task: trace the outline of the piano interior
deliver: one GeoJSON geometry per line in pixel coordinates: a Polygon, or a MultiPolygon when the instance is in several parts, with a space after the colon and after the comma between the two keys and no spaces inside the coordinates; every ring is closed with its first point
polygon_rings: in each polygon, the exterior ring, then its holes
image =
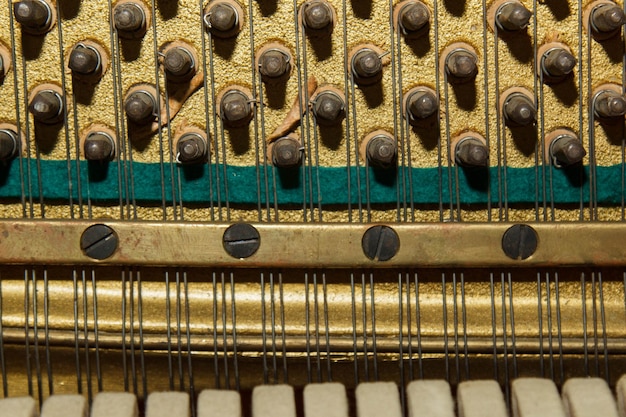
{"type": "Polygon", "coordinates": [[[626,180],[624,3],[605,0],[104,0],[7,0],[0,13],[0,416],[75,415],[64,398],[85,400],[76,415],[92,415],[294,416],[455,415],[420,411],[419,405],[443,396],[448,411],[460,415],[535,416],[525,405],[540,401],[523,393],[550,396],[554,408],[542,407],[543,416],[623,415],[626,371],[626,180]],[[341,386],[338,407],[330,390],[327,408],[319,415],[307,403],[307,391],[341,386]],[[234,392],[241,397],[241,410],[207,410],[234,392]],[[174,392],[187,393],[180,411],[163,411],[181,402],[174,392]],[[278,406],[262,406],[287,397],[288,414],[278,406]],[[54,400],[69,414],[53,414],[54,400]],[[107,397],[111,392],[130,392],[130,397],[107,397]]]}

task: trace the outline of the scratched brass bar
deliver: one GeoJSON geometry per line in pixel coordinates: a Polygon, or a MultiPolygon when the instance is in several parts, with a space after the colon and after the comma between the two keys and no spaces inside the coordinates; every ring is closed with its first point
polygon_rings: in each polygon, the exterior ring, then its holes
{"type": "Polygon", "coordinates": [[[111,256],[103,260],[95,260],[83,253],[80,246],[81,236],[85,229],[96,223],[83,221],[17,221],[7,220],[0,222],[0,262],[4,264],[53,265],[83,264],[152,266],[225,267],[257,268],[262,267],[368,268],[385,267],[530,267],[602,265],[607,267],[626,265],[626,223],[542,223],[530,224],[537,236],[537,250],[524,260],[510,258],[503,251],[502,244],[504,233],[513,225],[509,223],[462,224],[458,223],[433,224],[389,225],[395,232],[399,240],[399,248],[395,256],[386,261],[369,260],[362,247],[363,235],[373,224],[252,224],[259,232],[260,247],[252,256],[244,259],[234,258],[224,250],[223,236],[229,224],[143,222],[139,223],[109,221],[105,224],[112,228],[119,241],[117,248],[111,256]]]}

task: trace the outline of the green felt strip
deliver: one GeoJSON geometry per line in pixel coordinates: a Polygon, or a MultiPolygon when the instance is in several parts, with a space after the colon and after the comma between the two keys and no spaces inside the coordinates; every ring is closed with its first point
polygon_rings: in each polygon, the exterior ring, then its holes
{"type": "MultiPolygon", "coordinates": [[[[170,202],[175,198],[188,203],[204,204],[219,200],[237,204],[273,203],[276,198],[280,204],[320,203],[324,205],[343,205],[349,203],[395,204],[398,200],[420,204],[448,204],[450,200],[464,204],[485,204],[489,199],[493,203],[506,200],[510,204],[552,201],[557,204],[589,202],[591,177],[589,167],[575,167],[568,170],[547,168],[493,168],[482,170],[466,170],[459,168],[411,168],[383,171],[362,167],[304,167],[287,171],[266,167],[209,165],[197,166],[179,166],[170,164],[114,162],[104,165],[82,162],[17,160],[0,168],[0,197],[18,199],[23,195],[38,199],[41,191],[45,200],[68,201],[70,193],[75,200],[81,194],[83,199],[89,198],[93,201],[113,202],[132,197],[138,202],[170,202]]],[[[596,167],[595,182],[597,203],[607,205],[621,204],[624,197],[624,166],[596,167]]]]}

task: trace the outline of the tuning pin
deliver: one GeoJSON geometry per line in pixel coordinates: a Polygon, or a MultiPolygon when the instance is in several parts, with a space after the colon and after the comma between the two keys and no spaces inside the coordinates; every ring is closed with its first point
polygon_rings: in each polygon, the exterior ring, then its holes
{"type": "Polygon", "coordinates": [[[429,89],[421,88],[416,90],[407,97],[407,106],[406,110],[409,122],[418,123],[433,116],[437,112],[439,105],[438,99],[434,93],[429,89]]]}
{"type": "Polygon", "coordinates": [[[220,115],[224,123],[228,127],[241,127],[246,125],[249,123],[253,116],[252,106],[250,102],[251,100],[245,93],[237,89],[231,89],[224,94],[221,100],[220,107],[220,115]]]}
{"type": "Polygon", "coordinates": [[[292,168],[300,165],[303,151],[302,144],[296,139],[287,135],[275,141],[272,146],[272,162],[274,166],[281,168],[292,168]]]}
{"type": "Polygon", "coordinates": [[[398,14],[398,25],[402,33],[408,38],[413,38],[424,34],[428,27],[430,17],[430,13],[427,6],[419,1],[411,1],[402,6],[398,14]]]}
{"type": "Polygon", "coordinates": [[[621,7],[616,4],[610,4],[606,3],[604,4],[599,4],[593,8],[590,17],[590,24],[592,29],[596,35],[600,35],[603,39],[617,34],[625,22],[625,16],[621,7]]]}
{"type": "Polygon", "coordinates": [[[381,168],[389,168],[396,164],[397,152],[397,144],[394,138],[386,134],[381,133],[372,137],[368,142],[366,146],[366,156],[369,165],[381,168]]]}
{"type": "Polygon", "coordinates": [[[549,145],[550,156],[555,166],[560,167],[569,166],[581,162],[586,154],[586,152],[578,138],[572,134],[563,134],[556,137],[549,145]]]}
{"type": "Polygon", "coordinates": [[[206,28],[215,36],[223,38],[228,38],[237,35],[239,31],[239,14],[235,7],[227,1],[219,1],[210,4],[208,9],[205,12],[204,20],[206,28]]]}
{"type": "Polygon", "coordinates": [[[86,76],[96,74],[101,68],[101,58],[99,52],[93,47],[77,44],[72,50],[70,54],[68,66],[72,71],[75,74],[86,76]]]}
{"type": "Polygon", "coordinates": [[[129,95],[125,101],[125,111],[129,120],[136,124],[146,124],[150,123],[155,119],[157,112],[157,107],[156,98],[150,93],[143,90],[139,90],[129,95]]]}
{"type": "Polygon", "coordinates": [[[15,158],[18,154],[20,146],[19,145],[18,136],[16,132],[10,129],[0,129],[0,161],[5,162],[15,158]]]}
{"type": "Polygon", "coordinates": [[[115,5],[113,16],[113,21],[119,37],[127,39],[134,39],[142,37],[145,33],[147,24],[145,11],[139,4],[131,2],[126,2],[115,5]]]}
{"type": "Polygon", "coordinates": [[[503,108],[503,113],[506,124],[510,126],[527,126],[536,122],[536,109],[533,101],[527,96],[521,93],[511,93],[505,100],[503,108]]]}
{"type": "Polygon", "coordinates": [[[163,65],[168,81],[186,81],[193,77],[196,71],[194,58],[192,54],[187,48],[180,46],[176,46],[167,50],[163,59],[163,65]]]}
{"type": "Polygon", "coordinates": [[[351,66],[356,84],[367,85],[373,84],[381,80],[382,76],[383,68],[382,60],[379,54],[372,50],[367,48],[362,48],[353,55],[351,66]]]}
{"type": "Polygon", "coordinates": [[[469,50],[460,48],[450,52],[446,58],[445,63],[445,69],[449,77],[449,81],[459,83],[471,81],[475,78],[478,72],[477,61],[476,55],[469,50]]]}
{"type": "Polygon", "coordinates": [[[549,50],[544,53],[541,60],[541,68],[545,77],[557,80],[562,79],[572,73],[573,70],[577,62],[576,58],[567,50],[563,48],[557,47],[549,50]]]}
{"type": "Polygon", "coordinates": [[[13,10],[16,21],[20,23],[24,31],[32,34],[39,35],[49,31],[53,23],[52,11],[49,4],[43,0],[24,0],[13,3],[13,10]]]}
{"type": "Polygon", "coordinates": [[[601,91],[596,97],[594,101],[594,112],[596,117],[603,119],[611,119],[623,117],[626,113],[626,98],[622,95],[613,91],[601,91]]]}
{"type": "Polygon", "coordinates": [[[486,145],[480,140],[472,136],[468,136],[458,141],[454,150],[455,160],[458,165],[464,167],[487,167],[489,163],[489,154],[486,145]]]}
{"type": "Polygon", "coordinates": [[[199,134],[194,132],[190,132],[182,135],[178,140],[176,145],[177,155],[177,161],[182,164],[193,164],[202,163],[207,160],[208,150],[207,144],[203,137],[199,134]]]}
{"type": "Polygon", "coordinates": [[[326,1],[314,0],[310,0],[302,5],[302,23],[309,36],[322,36],[327,35],[332,31],[334,22],[334,15],[330,5],[326,1]]]}
{"type": "Polygon", "coordinates": [[[86,160],[93,161],[105,162],[112,160],[115,155],[115,144],[113,138],[108,134],[104,132],[91,132],[85,139],[83,146],[84,155],[86,160]]]}
{"type": "Polygon", "coordinates": [[[528,26],[532,13],[520,3],[516,1],[509,1],[499,7],[496,13],[496,23],[499,29],[506,31],[513,32],[523,30],[528,26]]]}
{"type": "Polygon", "coordinates": [[[289,76],[291,69],[290,57],[286,51],[276,48],[270,49],[263,52],[259,58],[259,70],[262,80],[267,83],[272,83],[280,81],[289,76]]]}
{"type": "Polygon", "coordinates": [[[35,95],[30,102],[29,106],[29,110],[37,122],[47,124],[54,124],[59,122],[63,117],[63,99],[57,92],[50,90],[42,90],[35,95]]]}
{"type": "Polygon", "coordinates": [[[344,99],[336,93],[332,91],[327,90],[319,93],[314,100],[312,109],[318,125],[329,126],[335,125],[341,122],[345,115],[345,106],[344,99]]]}

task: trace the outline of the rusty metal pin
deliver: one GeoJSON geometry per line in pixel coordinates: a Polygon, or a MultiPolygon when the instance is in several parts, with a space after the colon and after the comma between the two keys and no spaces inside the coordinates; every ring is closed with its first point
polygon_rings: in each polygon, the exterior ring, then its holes
{"type": "Polygon", "coordinates": [[[418,121],[428,118],[436,113],[439,105],[437,97],[431,92],[426,90],[416,91],[407,98],[407,112],[410,120],[418,121]]]}
{"type": "Polygon", "coordinates": [[[95,48],[86,46],[79,44],[73,48],[70,54],[68,66],[72,71],[73,73],[77,73],[83,75],[88,75],[96,73],[100,69],[101,63],[101,59],[99,53],[95,48]]]}
{"type": "Polygon", "coordinates": [[[356,81],[364,81],[368,83],[378,81],[382,76],[383,67],[381,58],[375,51],[368,49],[362,49],[355,54],[352,59],[352,68],[356,81]]]}
{"type": "Polygon", "coordinates": [[[186,133],[180,137],[177,143],[177,162],[184,164],[188,164],[201,163],[206,161],[207,153],[207,144],[203,138],[197,133],[186,133]]]}
{"type": "Polygon", "coordinates": [[[125,111],[129,120],[137,124],[146,124],[153,121],[157,112],[156,109],[156,99],[149,92],[141,90],[143,91],[137,91],[131,94],[125,101],[125,111]]]}
{"type": "Polygon", "coordinates": [[[33,34],[41,34],[49,29],[52,21],[52,12],[49,6],[45,1],[39,0],[25,0],[23,1],[19,1],[13,4],[13,10],[16,21],[20,23],[25,30],[33,34]]]}
{"type": "Polygon", "coordinates": [[[578,138],[570,135],[561,135],[554,140],[550,145],[550,155],[556,167],[572,165],[581,162],[586,154],[586,152],[578,138]]]}
{"type": "Polygon", "coordinates": [[[473,137],[468,137],[459,141],[456,146],[454,154],[456,162],[459,166],[468,167],[488,167],[489,159],[488,149],[483,142],[473,137]]]}
{"type": "Polygon", "coordinates": [[[132,35],[138,32],[142,32],[145,28],[146,22],[146,17],[143,8],[137,4],[133,3],[121,3],[115,7],[113,19],[115,28],[122,37],[132,37],[132,35]]]}
{"type": "Polygon", "coordinates": [[[191,77],[195,72],[195,62],[192,54],[184,47],[177,46],[171,48],[166,51],[163,61],[164,69],[167,76],[172,79],[177,80],[185,79],[191,77]]]}
{"type": "Polygon", "coordinates": [[[329,5],[324,1],[314,0],[306,2],[303,6],[303,24],[306,29],[316,31],[322,31],[328,29],[333,23],[333,14],[329,5]]]}
{"type": "Polygon", "coordinates": [[[402,7],[399,13],[399,26],[404,34],[407,35],[413,34],[425,28],[429,21],[430,14],[427,7],[422,2],[411,2],[402,7]]]}
{"type": "Polygon", "coordinates": [[[394,165],[397,155],[397,145],[394,139],[386,135],[377,135],[370,139],[366,148],[366,154],[369,165],[381,168],[388,168],[394,165]]]}
{"type": "Polygon", "coordinates": [[[562,48],[555,48],[546,52],[543,56],[542,65],[542,69],[545,75],[549,77],[563,77],[571,73],[576,65],[577,61],[575,57],[568,51],[562,48]]]}
{"type": "Polygon", "coordinates": [[[446,59],[446,70],[449,75],[457,79],[471,79],[475,77],[478,71],[477,64],[477,59],[475,55],[469,51],[464,49],[459,49],[451,52],[446,59]]]}
{"type": "Polygon", "coordinates": [[[594,112],[597,118],[612,118],[621,117],[626,114],[626,98],[622,95],[612,91],[603,91],[596,96],[594,103],[594,112]]]}
{"type": "Polygon", "coordinates": [[[44,90],[36,94],[31,101],[29,105],[29,110],[32,114],[35,120],[40,123],[51,124],[59,122],[63,115],[63,98],[57,93],[50,90],[44,90]]]}
{"type": "Polygon", "coordinates": [[[499,28],[505,31],[519,31],[524,29],[528,26],[532,13],[520,3],[511,1],[506,3],[499,7],[496,16],[496,23],[499,28]]]}
{"type": "Polygon", "coordinates": [[[6,162],[16,157],[19,151],[19,147],[18,136],[16,132],[12,130],[8,129],[0,129],[0,161],[6,162]]]}
{"type": "Polygon", "coordinates": [[[302,144],[297,140],[290,137],[283,137],[274,142],[272,149],[272,162],[274,166],[281,168],[291,168],[300,165],[302,153],[302,144]]]}
{"type": "Polygon", "coordinates": [[[536,120],[536,109],[532,100],[524,94],[518,93],[513,93],[506,98],[503,108],[503,112],[504,118],[507,124],[513,126],[527,126],[533,124],[536,120]]]}
{"type": "Polygon", "coordinates": [[[220,114],[224,124],[230,127],[239,127],[247,124],[252,116],[252,109],[249,97],[244,93],[238,90],[230,90],[222,97],[220,105],[221,109],[220,114]]]}
{"type": "Polygon", "coordinates": [[[214,33],[227,33],[231,31],[236,27],[239,18],[237,12],[234,7],[226,2],[220,2],[211,7],[209,12],[209,16],[205,18],[205,22],[209,30],[214,33]]]}
{"type": "Polygon", "coordinates": [[[593,8],[590,18],[590,21],[592,29],[598,32],[608,33],[618,31],[625,22],[625,16],[623,10],[616,4],[601,4],[593,8]]]}
{"type": "Polygon", "coordinates": [[[344,116],[345,110],[345,104],[343,99],[336,93],[329,91],[323,91],[317,95],[313,104],[313,112],[316,118],[317,123],[321,125],[333,125],[339,123],[344,116]]]}
{"type": "Polygon", "coordinates": [[[278,79],[288,74],[291,68],[289,56],[282,51],[275,49],[271,49],[264,52],[259,59],[259,71],[263,80],[265,81],[278,79]]]}
{"type": "Polygon", "coordinates": [[[109,134],[102,132],[91,132],[85,139],[83,149],[86,160],[93,161],[98,161],[103,162],[113,160],[115,153],[115,145],[113,139],[109,134]]]}

